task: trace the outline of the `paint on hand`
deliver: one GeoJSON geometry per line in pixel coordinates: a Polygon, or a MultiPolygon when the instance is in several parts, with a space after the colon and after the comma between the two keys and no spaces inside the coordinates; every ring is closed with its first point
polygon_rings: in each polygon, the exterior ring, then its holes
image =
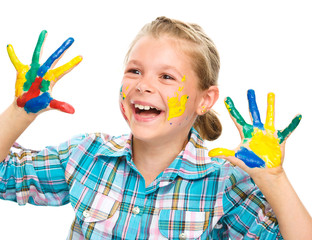
{"type": "Polygon", "coordinates": [[[26,73],[25,78],[26,76],[26,81],[23,87],[24,92],[25,91],[28,91],[35,80],[37,76],[38,70],[40,68],[40,64],[39,62],[42,46],[46,37],[47,31],[45,30],[43,30],[40,34],[34,51],[32,59],[32,63],[30,64],[30,68],[28,72],[26,73]]]}
{"type": "Polygon", "coordinates": [[[226,149],[224,148],[217,148],[210,150],[208,154],[210,156],[208,157],[223,156],[235,156],[235,151],[226,149]]]}
{"type": "Polygon", "coordinates": [[[82,57],[78,56],[62,66],[52,70],[49,70],[50,67],[56,64],[59,59],[67,49],[71,46],[74,41],[73,37],[68,39],[52,54],[41,67],[39,61],[43,44],[47,33],[45,30],[41,32],[35,48],[30,66],[22,64],[17,57],[12,46],[7,44],[7,49],[9,57],[17,72],[17,78],[15,86],[15,95],[17,98],[17,105],[24,108],[27,113],[36,113],[48,107],[54,108],[67,113],[74,113],[74,108],[69,104],[55,100],[51,97],[49,91],[51,87],[51,81],[55,82],[75,67],[82,61],[82,57]]]}
{"type": "Polygon", "coordinates": [[[278,132],[278,137],[280,140],[280,144],[284,142],[287,138],[296,128],[299,124],[302,118],[302,115],[297,115],[292,121],[285,129],[281,131],[280,129],[278,132]]]}
{"type": "Polygon", "coordinates": [[[37,97],[31,99],[27,101],[24,107],[25,111],[28,113],[36,113],[48,107],[52,99],[49,93],[47,92],[46,92],[41,95],[37,97]]]}
{"type": "Polygon", "coordinates": [[[273,132],[269,131],[262,131],[258,129],[256,129],[254,134],[249,143],[249,146],[252,151],[258,156],[265,161],[267,167],[271,168],[279,166],[281,164],[281,160],[282,154],[278,138],[274,137],[273,132]]]}
{"type": "Polygon", "coordinates": [[[262,124],[259,111],[256,102],[256,98],[254,90],[250,89],[251,90],[248,90],[247,94],[249,106],[249,110],[252,117],[253,122],[253,126],[258,128],[262,130],[264,130],[263,124],[262,124]]]}
{"type": "Polygon", "coordinates": [[[259,168],[265,167],[265,162],[258,156],[252,151],[251,151],[244,147],[242,147],[235,153],[235,157],[243,161],[248,167],[252,168],[257,167],[261,167],[259,168]]]}
{"type": "Polygon", "coordinates": [[[76,111],[75,110],[70,104],[63,102],[53,99],[50,102],[50,106],[51,108],[59,110],[66,113],[72,114],[76,111]]]}
{"type": "Polygon", "coordinates": [[[254,130],[252,125],[246,123],[244,119],[236,108],[231,98],[229,97],[228,96],[225,100],[225,104],[230,114],[238,124],[242,126],[242,130],[244,135],[244,138],[251,138],[254,130]]]}
{"type": "Polygon", "coordinates": [[[274,113],[275,97],[274,93],[269,93],[267,99],[267,114],[266,121],[264,127],[264,128],[273,132],[275,132],[274,121],[274,113]]]}
{"type": "MultiPolygon", "coordinates": [[[[272,92],[268,94],[267,103],[267,115],[265,124],[263,125],[260,119],[260,116],[256,102],[253,89],[248,91],[249,108],[253,121],[253,125],[247,124],[235,107],[231,99],[227,98],[225,102],[227,108],[233,118],[238,124],[242,126],[243,136],[242,142],[240,145],[240,149],[236,151],[235,156],[243,161],[248,167],[264,167],[273,168],[281,165],[282,154],[281,145],[294,130],[298,125],[302,117],[301,115],[296,116],[289,125],[289,126],[282,131],[276,131],[274,124],[274,114],[275,96],[272,92]]],[[[233,156],[233,152],[234,151],[222,148],[218,148],[210,151],[208,156],[233,156]]]]}

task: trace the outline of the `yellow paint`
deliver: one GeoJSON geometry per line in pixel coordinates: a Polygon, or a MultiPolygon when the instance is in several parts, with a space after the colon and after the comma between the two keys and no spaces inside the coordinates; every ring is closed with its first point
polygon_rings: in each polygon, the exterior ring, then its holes
{"type": "Polygon", "coordinates": [[[264,132],[258,129],[255,129],[255,131],[253,135],[249,144],[250,149],[257,155],[266,162],[266,166],[270,168],[276,167],[280,165],[281,165],[281,160],[282,154],[279,143],[279,139],[276,138],[273,134],[273,132],[269,131],[264,132]]]}
{"type": "Polygon", "coordinates": [[[169,112],[168,121],[173,118],[181,116],[184,112],[185,110],[185,106],[188,99],[188,96],[186,95],[181,96],[180,100],[179,97],[179,95],[176,91],[176,97],[174,97],[168,98],[167,103],[168,101],[169,112]]]}
{"type": "Polygon", "coordinates": [[[77,56],[67,63],[55,69],[47,71],[43,78],[48,81],[52,81],[56,82],[64,75],[70,71],[75,67],[82,61],[82,57],[81,56],[77,56]]]}
{"type": "Polygon", "coordinates": [[[184,75],[181,81],[184,82],[186,81],[185,75],[184,75]]]}
{"type": "Polygon", "coordinates": [[[23,86],[26,81],[26,80],[25,76],[28,71],[31,68],[27,65],[25,65],[21,63],[17,57],[13,48],[12,45],[8,45],[7,47],[7,51],[10,59],[17,72],[17,77],[15,87],[15,96],[18,97],[22,95],[23,91],[23,86]]]}
{"type": "Polygon", "coordinates": [[[229,110],[227,111],[231,111],[231,109],[229,105],[225,102],[224,101],[226,108],[229,110]]]}
{"type": "Polygon", "coordinates": [[[224,148],[217,148],[210,150],[208,154],[210,156],[208,157],[224,156],[235,156],[235,151],[226,149],[224,148]]]}
{"type": "Polygon", "coordinates": [[[182,91],[184,87],[179,87],[178,91],[182,91]]]}
{"type": "MultiPolygon", "coordinates": [[[[126,95],[123,91],[122,93],[123,99],[127,98],[126,97],[126,95]]],[[[125,90],[126,92],[128,90],[129,86],[127,86],[125,90]]]]}
{"type": "Polygon", "coordinates": [[[274,111],[275,97],[274,93],[269,93],[267,99],[267,114],[266,121],[264,127],[269,130],[275,132],[274,121],[274,111]]]}

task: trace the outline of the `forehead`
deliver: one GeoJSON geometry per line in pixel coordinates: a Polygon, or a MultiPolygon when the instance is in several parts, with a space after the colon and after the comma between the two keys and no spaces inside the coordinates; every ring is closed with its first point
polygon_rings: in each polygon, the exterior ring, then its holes
{"type": "Polygon", "coordinates": [[[192,62],[191,56],[186,49],[189,49],[192,43],[185,41],[187,40],[179,39],[166,35],[162,36],[156,37],[149,35],[141,36],[132,47],[130,51],[126,60],[126,64],[129,62],[134,61],[138,62],[143,61],[144,64],[153,64],[161,65],[174,66],[182,71],[193,71],[192,66],[192,62]]]}

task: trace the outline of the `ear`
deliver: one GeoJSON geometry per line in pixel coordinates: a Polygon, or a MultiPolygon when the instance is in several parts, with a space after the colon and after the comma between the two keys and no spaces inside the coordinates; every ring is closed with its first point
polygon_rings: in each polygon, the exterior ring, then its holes
{"type": "Polygon", "coordinates": [[[215,104],[219,97],[219,90],[217,86],[212,86],[202,92],[202,95],[197,108],[197,111],[196,111],[198,115],[203,115],[212,108],[214,104],[215,104]]]}

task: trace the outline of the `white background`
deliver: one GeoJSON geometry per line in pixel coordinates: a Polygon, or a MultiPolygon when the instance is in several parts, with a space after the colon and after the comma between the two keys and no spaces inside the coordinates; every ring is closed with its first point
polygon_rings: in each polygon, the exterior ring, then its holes
{"type": "MultiPolygon", "coordinates": [[[[9,42],[14,46],[16,54],[23,63],[29,64],[40,31],[46,29],[49,34],[45,43],[41,63],[68,37],[74,37],[76,41],[61,60],[58,66],[81,54],[84,58],[83,62],[73,71],[61,80],[54,89],[53,95],[56,99],[70,102],[76,109],[76,113],[72,115],[51,111],[41,116],[37,120],[17,141],[26,148],[40,149],[47,145],[56,145],[78,133],[89,132],[105,132],[115,135],[130,132],[119,111],[118,99],[124,56],[132,39],[143,25],[162,15],[200,24],[216,44],[221,56],[221,69],[219,81],[221,98],[214,108],[220,115],[224,130],[222,136],[217,141],[210,143],[211,148],[219,146],[233,149],[239,142],[239,136],[224,107],[223,100],[226,96],[231,96],[243,116],[248,120],[248,109],[245,92],[250,88],[255,89],[262,118],[264,121],[266,109],[266,96],[269,91],[276,92],[276,128],[283,129],[298,112],[304,116],[298,128],[288,140],[284,167],[295,189],[310,213],[312,213],[311,174],[312,165],[311,154],[312,121],[311,100],[312,13],[307,1],[256,1],[246,0],[226,1],[218,0],[184,1],[180,0],[132,1],[77,1],[66,0],[40,1],[31,0],[25,1],[0,1],[0,111],[4,111],[12,101],[14,94],[15,71],[6,53],[6,47],[9,42]]],[[[12,202],[0,201],[0,239],[65,239],[74,215],[70,205],[59,207],[36,207],[29,205],[21,207],[12,202]]]]}

